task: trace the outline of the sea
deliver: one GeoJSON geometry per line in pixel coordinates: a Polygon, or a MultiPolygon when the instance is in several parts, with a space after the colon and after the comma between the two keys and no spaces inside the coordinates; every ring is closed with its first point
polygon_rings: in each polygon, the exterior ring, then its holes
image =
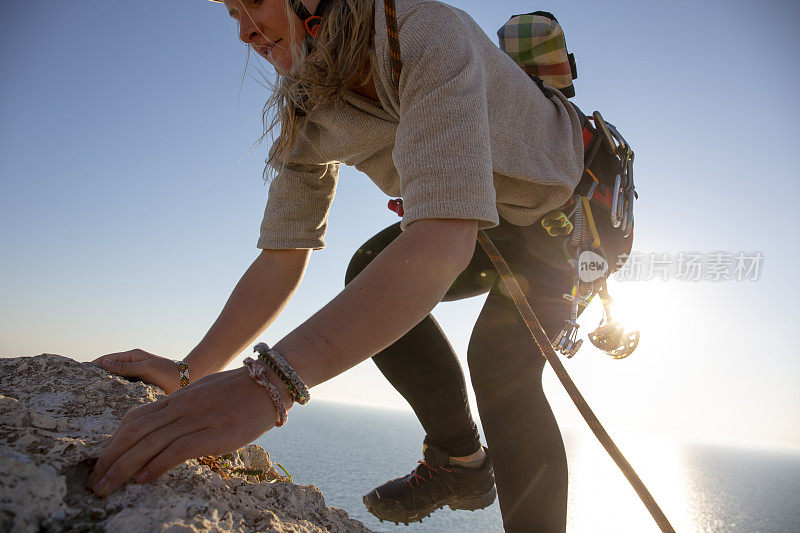
{"type": "MultiPolygon", "coordinates": [[[[327,505],[343,509],[374,531],[439,532],[503,532],[499,502],[479,511],[453,511],[446,507],[417,523],[406,526],[378,520],[368,513],[362,502],[362,495],[391,479],[410,473],[422,456],[423,431],[413,412],[361,406],[319,400],[291,409],[289,424],[273,429],[257,440],[291,475],[296,484],[314,484],[322,491],[327,505]]],[[[705,532],[790,533],[800,532],[800,454],[687,443],[653,435],[619,434],[610,431],[612,437],[652,494],[677,532],[705,532]]],[[[643,533],[660,531],[635,492],[587,427],[562,431],[568,456],[569,480],[567,531],[571,533],[643,533]]]]}

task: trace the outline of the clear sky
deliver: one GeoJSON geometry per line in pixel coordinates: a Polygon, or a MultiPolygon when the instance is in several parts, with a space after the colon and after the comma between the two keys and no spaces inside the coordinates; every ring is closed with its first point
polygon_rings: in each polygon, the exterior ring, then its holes
{"type": "MultiPolygon", "coordinates": [[[[116,2],[100,1],[6,0],[0,22],[0,356],[56,353],[82,360],[135,347],[180,359],[206,334],[241,275],[260,251],[255,247],[267,192],[261,176],[267,144],[248,149],[261,133],[261,108],[266,98],[260,72],[273,76],[272,67],[253,56],[245,73],[246,52],[222,6],[199,0],[116,2]]],[[[640,347],[629,359],[614,361],[588,344],[566,366],[600,418],[612,429],[800,449],[800,362],[795,338],[798,252],[796,200],[800,74],[798,67],[800,4],[788,1],[618,2],[574,1],[555,5],[471,0],[451,3],[471,14],[496,43],[496,30],[512,15],[540,9],[553,11],[565,29],[568,46],[578,60],[577,103],[587,113],[599,108],[636,149],[636,251],[642,254],[763,254],[758,280],[682,281],[678,279],[611,282],[622,313],[642,329],[640,347]]],[[[326,249],[312,254],[305,280],[284,313],[261,337],[272,345],[339,293],[350,257],[363,241],[399,219],[385,207],[387,199],[366,176],[344,165],[330,217],[326,249]]],[[[315,389],[316,398],[409,408],[369,360],[315,389]]],[[[439,305],[434,312],[466,367],[466,343],[485,296],[439,305]]],[[[582,423],[549,369],[545,384],[559,420],[566,425],[582,423]]],[[[583,338],[599,320],[599,303],[593,303],[582,321],[583,338]]]]}

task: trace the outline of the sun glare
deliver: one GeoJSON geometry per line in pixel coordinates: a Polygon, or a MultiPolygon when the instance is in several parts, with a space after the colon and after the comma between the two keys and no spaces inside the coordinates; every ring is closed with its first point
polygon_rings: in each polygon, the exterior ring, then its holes
{"type": "MultiPolygon", "coordinates": [[[[612,281],[607,284],[613,300],[611,311],[614,319],[622,323],[627,331],[639,330],[644,338],[655,335],[660,337],[665,330],[675,328],[678,317],[686,318],[691,309],[686,307],[681,301],[687,293],[675,282],[656,280],[637,282],[612,281]]],[[[602,316],[602,304],[596,296],[581,321],[587,325],[590,331],[594,329],[602,316]]]]}
{"type": "MultiPolygon", "coordinates": [[[[659,531],[658,527],[626,479],[599,443],[586,431],[571,436],[572,446],[568,446],[570,470],[568,529],[571,533],[590,532],[594,533],[631,531],[642,532],[659,531]]],[[[692,514],[692,502],[687,490],[686,470],[679,446],[670,441],[631,434],[620,437],[618,444],[676,530],[689,532],[696,531],[692,514]]]]}

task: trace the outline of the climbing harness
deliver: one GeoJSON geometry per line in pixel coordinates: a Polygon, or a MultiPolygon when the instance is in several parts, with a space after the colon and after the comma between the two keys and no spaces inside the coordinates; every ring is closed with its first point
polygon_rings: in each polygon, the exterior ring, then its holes
{"type": "MultiPolygon", "coordinates": [[[[638,342],[638,334],[625,334],[620,325],[612,320],[610,302],[604,276],[586,283],[581,280],[581,254],[599,250],[605,258],[589,202],[601,187],[609,188],[591,168],[600,150],[600,143],[606,144],[606,154],[613,154],[616,165],[610,196],[601,195],[597,199],[609,206],[612,225],[628,237],[633,227],[633,200],[636,196],[632,175],[633,152],[628,144],[613,126],[605,122],[598,111],[593,114],[593,127],[576,106],[575,108],[582,120],[585,155],[585,171],[573,197],[559,212],[547,213],[541,224],[552,237],[568,236],[562,242],[564,252],[575,271],[573,292],[564,296],[571,301],[571,313],[555,342],[551,342],[514,276],[501,254],[484,230],[478,230],[477,239],[500,274],[507,289],[539,348],[590,428],[628,480],[662,531],[674,533],[673,527],[644,484],[603,427],[575,385],[558,357],[555,348],[570,357],[576,353],[582,341],[577,338],[577,307],[587,305],[595,291],[602,296],[605,316],[597,330],[589,336],[593,344],[616,358],[625,357],[632,352],[638,342]],[[569,208],[570,201],[575,206],[568,217],[562,210],[569,208]],[[570,254],[569,247],[576,248],[576,255],[570,254]],[[572,231],[566,231],[571,223],[572,231]]],[[[402,66],[400,53],[398,23],[394,0],[384,0],[391,68],[395,89],[399,95],[399,79],[402,66]]],[[[402,217],[403,213],[402,199],[392,199],[388,207],[402,217]]],[[[544,91],[543,84],[537,83],[544,91]]]]}

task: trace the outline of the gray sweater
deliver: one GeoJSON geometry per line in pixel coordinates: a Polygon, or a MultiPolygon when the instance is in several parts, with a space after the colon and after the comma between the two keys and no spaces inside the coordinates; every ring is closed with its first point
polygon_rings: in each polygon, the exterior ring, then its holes
{"type": "Polygon", "coordinates": [[[328,214],[335,192],[341,162],[363,172],[388,196],[402,197],[405,211],[400,225],[403,230],[414,220],[439,218],[476,219],[481,230],[499,225],[499,216],[515,225],[529,225],[570,198],[582,175],[583,145],[578,115],[560,91],[548,100],[526,73],[487,36],[465,11],[435,0],[396,0],[402,63],[399,99],[392,83],[383,0],[375,0],[375,86],[382,106],[350,90],[342,102],[325,103],[309,114],[305,127],[299,131],[286,168],[271,181],[257,248],[324,248],[328,214]]]}

